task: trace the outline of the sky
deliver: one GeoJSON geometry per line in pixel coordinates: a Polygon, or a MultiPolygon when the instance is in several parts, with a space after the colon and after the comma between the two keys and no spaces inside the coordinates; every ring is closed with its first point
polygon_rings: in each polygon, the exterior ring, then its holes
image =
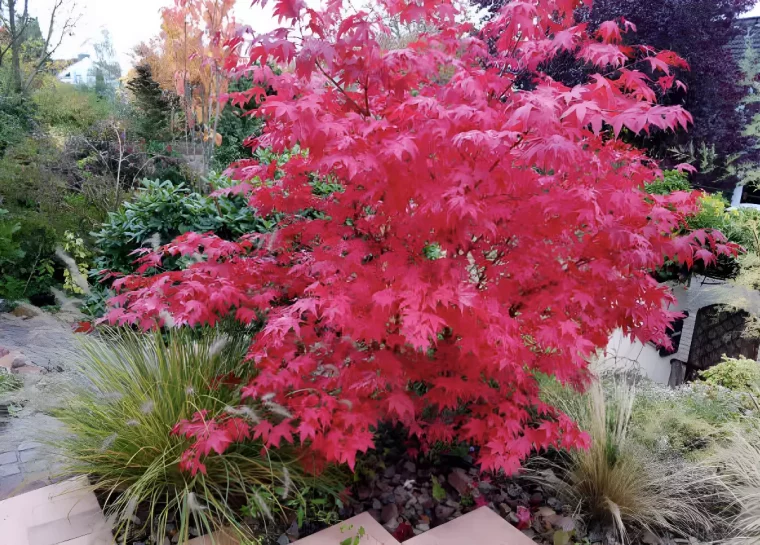
{"type": "MultiPolygon", "coordinates": [[[[77,3],[74,13],[81,16],[72,36],[66,36],[54,58],[74,58],[81,53],[93,53],[91,44],[99,42],[102,37],[102,30],[106,29],[110,32],[124,74],[131,65],[131,52],[135,45],[148,40],[160,32],[160,8],[174,4],[172,0],[65,0],[67,6],[77,3]]],[[[276,22],[271,15],[271,4],[267,6],[266,11],[250,7],[251,0],[237,0],[235,14],[238,21],[251,26],[260,32],[270,30],[276,26],[276,22]]],[[[39,17],[43,34],[47,32],[54,0],[30,0],[30,14],[39,17]]]]}
{"type": "MultiPolygon", "coordinates": [[[[67,36],[54,56],[58,58],[74,58],[80,53],[92,53],[91,44],[100,40],[103,29],[107,29],[111,34],[124,74],[131,65],[131,52],[135,45],[158,34],[160,30],[160,8],[172,4],[174,0],[65,0],[68,6],[76,2],[75,13],[81,16],[72,36],[67,36]]],[[[271,14],[271,2],[266,11],[250,7],[251,0],[236,0],[235,13],[238,21],[249,25],[259,32],[272,29],[276,24],[271,14]]],[[[30,0],[30,12],[40,18],[40,24],[44,33],[49,24],[50,14],[55,0],[30,0]]],[[[760,0],[756,7],[744,16],[760,16],[760,0]]]]}

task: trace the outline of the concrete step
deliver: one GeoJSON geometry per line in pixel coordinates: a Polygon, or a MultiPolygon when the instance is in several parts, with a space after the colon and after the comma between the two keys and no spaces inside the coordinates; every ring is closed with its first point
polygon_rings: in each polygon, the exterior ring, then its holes
{"type": "Polygon", "coordinates": [[[94,493],[87,489],[89,483],[86,478],[82,477],[49,486],[8,499],[0,501],[0,543],[11,545],[109,545],[112,540],[107,524],[94,493]]]}
{"type": "Polygon", "coordinates": [[[530,539],[486,506],[473,511],[404,542],[404,545],[535,545],[534,541],[530,539]]]}
{"type": "MultiPolygon", "coordinates": [[[[403,545],[536,545],[533,541],[486,506],[478,509],[405,541],[403,545]]],[[[401,545],[386,530],[367,513],[363,513],[344,522],[296,542],[297,545],[338,545],[348,538],[356,536],[360,528],[364,528],[364,536],[356,543],[360,545],[401,545]]]]}
{"type": "MultiPolygon", "coordinates": [[[[89,490],[86,477],[79,477],[11,498],[0,502],[0,544],[5,545],[111,545],[113,541],[110,529],[93,492],[89,490]]],[[[487,507],[483,507],[406,541],[404,545],[535,545],[535,543],[487,507]]],[[[401,545],[370,514],[363,513],[323,531],[298,541],[297,545],[339,545],[344,542],[353,544],[351,538],[362,536],[355,543],[362,545],[401,545]]],[[[218,533],[213,536],[198,537],[190,541],[186,545],[238,545],[238,540],[218,533]]]]}
{"type": "Polygon", "coordinates": [[[360,545],[399,545],[398,541],[393,538],[369,513],[362,513],[343,522],[317,533],[297,541],[296,545],[339,545],[347,539],[358,537],[359,529],[364,529],[364,534],[356,543],[360,545]]]}

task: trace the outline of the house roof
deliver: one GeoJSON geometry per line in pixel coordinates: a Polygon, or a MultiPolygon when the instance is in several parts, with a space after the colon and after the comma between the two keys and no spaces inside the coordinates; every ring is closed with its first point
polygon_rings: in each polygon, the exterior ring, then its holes
{"type": "Polygon", "coordinates": [[[743,18],[735,20],[734,26],[740,30],[736,37],[730,42],[728,47],[732,55],[735,59],[740,60],[744,56],[747,45],[751,45],[755,49],[760,51],[760,17],[751,17],[749,18],[743,18]]]}

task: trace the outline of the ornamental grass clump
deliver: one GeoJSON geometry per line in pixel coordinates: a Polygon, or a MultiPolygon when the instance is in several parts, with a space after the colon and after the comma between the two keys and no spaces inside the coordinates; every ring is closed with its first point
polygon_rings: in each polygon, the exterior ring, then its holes
{"type": "Polygon", "coordinates": [[[614,376],[594,381],[585,395],[569,390],[552,381],[544,381],[543,398],[574,418],[591,438],[590,448],[561,453],[560,460],[552,465],[561,478],[543,483],[553,487],[569,503],[588,518],[611,524],[622,541],[626,543],[635,532],[648,531],[656,534],[666,532],[677,535],[704,536],[722,528],[724,524],[722,517],[711,512],[711,508],[724,502],[719,486],[709,469],[688,463],[675,453],[669,457],[657,458],[637,441],[632,417],[636,399],[636,382],[630,376],[614,376]]]}
{"type": "Polygon", "coordinates": [[[204,335],[193,331],[175,330],[163,335],[156,333],[141,336],[130,331],[109,332],[104,339],[85,341],[83,372],[92,386],[77,392],[70,405],[57,416],[67,425],[68,436],[55,442],[68,461],[67,473],[89,475],[93,488],[104,498],[107,516],[113,522],[119,543],[126,543],[129,536],[152,535],[162,544],[169,523],[175,525],[181,542],[191,537],[191,529],[207,534],[223,527],[240,537],[250,538],[253,532],[265,533],[289,511],[305,510],[304,489],[318,495],[330,495],[338,481],[332,481],[330,471],[317,479],[307,476],[295,449],[270,450],[249,436],[219,455],[219,444],[207,452],[202,470],[192,474],[180,469],[189,442],[176,428],[177,423],[203,411],[229,415],[225,425],[233,426],[241,419],[260,419],[258,407],[240,402],[237,374],[245,357],[247,342],[243,335],[230,338],[208,330],[204,335]],[[255,522],[244,523],[241,512],[251,515],[247,506],[260,503],[266,501],[255,522]]]}

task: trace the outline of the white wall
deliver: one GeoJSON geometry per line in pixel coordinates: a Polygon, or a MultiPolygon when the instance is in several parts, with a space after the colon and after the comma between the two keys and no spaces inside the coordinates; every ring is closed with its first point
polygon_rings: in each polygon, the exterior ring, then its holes
{"type": "Polygon", "coordinates": [[[660,357],[658,350],[651,344],[644,345],[637,341],[633,341],[623,335],[623,331],[618,329],[613,334],[607,347],[601,364],[603,368],[630,369],[637,369],[650,379],[661,384],[668,384],[671,368],[670,361],[675,355],[660,357]]]}
{"type": "Polygon", "coordinates": [[[716,304],[729,304],[760,317],[760,293],[729,282],[724,282],[693,275],[689,286],[677,285],[671,288],[677,301],[670,309],[676,311],[689,311],[689,316],[685,319],[678,351],[672,355],[660,357],[658,350],[651,344],[644,345],[637,341],[632,341],[619,330],[613,332],[602,359],[604,366],[620,368],[637,368],[646,376],[652,380],[662,384],[668,384],[671,369],[670,360],[677,359],[684,362],[688,361],[698,310],[704,307],[716,304]]]}
{"type": "Polygon", "coordinates": [[[60,72],[57,76],[60,82],[76,85],[80,85],[95,86],[95,81],[94,62],[91,58],[87,57],[70,66],[66,69],[60,72]]]}

